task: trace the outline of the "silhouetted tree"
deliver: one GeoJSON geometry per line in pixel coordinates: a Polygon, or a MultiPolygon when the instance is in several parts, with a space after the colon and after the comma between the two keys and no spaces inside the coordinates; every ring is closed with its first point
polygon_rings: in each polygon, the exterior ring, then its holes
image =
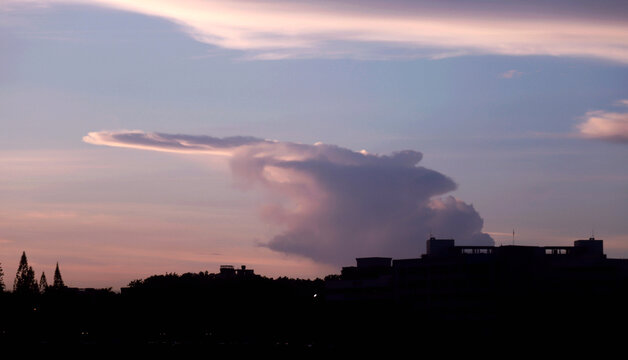
{"type": "Polygon", "coordinates": [[[39,282],[39,290],[42,294],[43,293],[47,290],[48,286],[47,280],[44,272],[43,271],[39,282]]]}
{"type": "Polygon", "coordinates": [[[14,282],[13,290],[15,293],[28,294],[33,294],[38,293],[39,290],[34,271],[32,267],[28,266],[27,259],[25,252],[23,252],[20,261],[14,282]]]}
{"type": "Polygon", "coordinates": [[[5,288],[5,285],[3,279],[4,275],[1,264],[0,265],[0,292],[3,292],[5,288]]]}
{"type": "Polygon", "coordinates": [[[132,280],[128,285],[128,287],[134,288],[135,287],[139,287],[143,284],[143,280],[141,279],[135,279],[137,280],[132,280]]]}
{"type": "Polygon", "coordinates": [[[55,271],[54,276],[53,283],[53,287],[56,289],[60,289],[65,288],[65,286],[60,273],[58,262],[57,262],[55,271]]]}

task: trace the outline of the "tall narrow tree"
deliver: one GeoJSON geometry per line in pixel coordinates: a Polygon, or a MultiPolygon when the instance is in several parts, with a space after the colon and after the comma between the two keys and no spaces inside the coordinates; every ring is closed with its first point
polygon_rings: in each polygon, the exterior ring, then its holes
{"type": "Polygon", "coordinates": [[[47,290],[48,286],[47,280],[44,272],[43,271],[39,282],[39,289],[40,293],[44,293],[47,290]]]}
{"type": "Polygon", "coordinates": [[[0,293],[4,291],[5,287],[5,285],[3,279],[4,275],[1,264],[0,265],[0,293]]]}
{"type": "Polygon", "coordinates": [[[33,294],[38,292],[38,287],[34,271],[32,267],[28,266],[27,258],[25,252],[23,252],[20,261],[14,282],[13,289],[14,293],[27,294],[33,294]]]}
{"type": "Polygon", "coordinates": [[[55,289],[60,289],[65,288],[65,286],[60,273],[58,262],[57,262],[55,271],[54,275],[53,286],[55,289]]]}
{"type": "Polygon", "coordinates": [[[17,293],[18,290],[23,288],[24,279],[26,278],[28,271],[28,264],[26,255],[24,251],[21,257],[14,281],[13,287],[13,291],[17,293]]]}
{"type": "Polygon", "coordinates": [[[30,265],[28,268],[28,274],[27,281],[28,289],[29,293],[34,294],[38,293],[39,291],[39,287],[37,281],[35,277],[35,273],[32,267],[30,265]]]}

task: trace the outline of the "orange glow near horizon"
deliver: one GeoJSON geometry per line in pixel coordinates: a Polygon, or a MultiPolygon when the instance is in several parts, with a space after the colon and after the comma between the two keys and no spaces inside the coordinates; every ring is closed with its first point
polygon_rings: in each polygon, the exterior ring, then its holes
{"type": "Polygon", "coordinates": [[[256,195],[242,194],[225,175],[225,163],[214,167],[213,156],[185,156],[190,162],[152,152],[129,152],[132,158],[136,153],[147,168],[138,168],[136,160],[127,160],[102,149],[95,148],[82,151],[36,150],[2,152],[0,159],[0,192],[3,196],[0,218],[0,264],[4,272],[4,283],[10,290],[21,252],[25,251],[38,279],[44,271],[50,280],[58,261],[66,285],[78,287],[111,287],[117,289],[135,279],[168,272],[182,273],[203,271],[216,272],[221,264],[246,265],[260,274],[271,277],[290,275],[295,277],[316,278],[335,272],[334,267],[317,263],[304,258],[277,253],[255,243],[272,235],[276,229],[262,224],[255,211],[256,195]],[[149,170],[154,162],[174,168],[171,181],[165,178],[157,196],[145,184],[156,183],[149,170]],[[195,202],[200,196],[186,189],[198,188],[198,182],[214,188],[221,196],[213,195],[211,203],[195,202]],[[175,175],[179,166],[198,168],[209,176],[200,180],[180,178],[175,175]],[[127,178],[105,185],[101,182],[113,172],[126,173],[127,178]],[[217,182],[211,176],[214,172],[222,179],[217,182]],[[230,198],[226,206],[220,196],[230,198]],[[165,198],[174,189],[178,192],[165,198]]]}

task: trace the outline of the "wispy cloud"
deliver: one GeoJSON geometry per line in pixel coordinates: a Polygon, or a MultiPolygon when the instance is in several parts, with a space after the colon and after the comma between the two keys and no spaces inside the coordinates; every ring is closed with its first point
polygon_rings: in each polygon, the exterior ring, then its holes
{"type": "Polygon", "coordinates": [[[441,236],[454,237],[459,243],[492,244],[491,236],[482,232],[483,221],[473,206],[451,196],[439,197],[457,188],[456,184],[445,175],[417,165],[422,158],[422,153],[407,150],[387,155],[370,154],[365,151],[358,152],[336,146],[319,143],[311,145],[265,140],[249,137],[218,138],[206,136],[177,135],[129,131],[93,132],[83,139],[92,144],[181,153],[202,153],[228,155],[233,176],[243,186],[260,188],[272,195],[261,211],[262,220],[281,226],[284,230],[263,245],[276,251],[304,256],[324,263],[345,264],[356,256],[380,255],[405,256],[409,253],[418,253],[426,235],[431,232],[441,236]]]}
{"type": "MultiPolygon", "coordinates": [[[[609,112],[601,110],[591,111],[586,113],[584,122],[580,123],[577,127],[580,136],[587,138],[589,138],[628,144],[628,113],[609,112]]],[[[622,100],[621,104],[628,103],[626,100],[622,100]]]]}
{"type": "MultiPolygon", "coordinates": [[[[289,2],[274,0],[252,2],[248,1],[151,0],[135,1],[111,0],[28,0],[29,4],[60,4],[67,3],[103,6],[168,19],[180,25],[181,29],[198,41],[225,48],[242,50],[249,53],[247,57],[261,59],[279,59],[301,57],[357,57],[394,58],[401,54],[437,58],[467,54],[534,55],[585,57],[628,63],[628,22],[615,20],[601,21],[584,13],[538,17],[538,13],[550,14],[541,7],[535,11],[518,12],[517,4],[494,6],[493,2],[481,3],[475,8],[453,1],[438,7],[431,2],[393,2],[386,9],[371,2],[344,1],[337,4],[324,1],[314,2],[299,1],[289,2]]],[[[570,7],[569,3],[561,3],[563,7],[570,7]]],[[[11,4],[22,0],[9,0],[11,4]]]]}
{"type": "Polygon", "coordinates": [[[181,135],[175,135],[159,133],[145,133],[139,130],[130,131],[124,130],[122,131],[109,131],[91,132],[82,138],[84,142],[96,145],[101,145],[159,151],[185,153],[206,153],[216,155],[223,155],[228,156],[232,155],[231,150],[240,146],[257,144],[270,141],[250,137],[234,136],[236,137],[218,138],[207,136],[181,135]]]}
{"type": "Polygon", "coordinates": [[[509,70],[500,74],[499,75],[500,78],[505,79],[510,79],[519,77],[523,75],[523,72],[517,70],[511,69],[513,70],[509,70]]]}
{"type": "Polygon", "coordinates": [[[11,240],[6,239],[2,238],[0,238],[0,244],[9,244],[14,242],[11,240]]]}

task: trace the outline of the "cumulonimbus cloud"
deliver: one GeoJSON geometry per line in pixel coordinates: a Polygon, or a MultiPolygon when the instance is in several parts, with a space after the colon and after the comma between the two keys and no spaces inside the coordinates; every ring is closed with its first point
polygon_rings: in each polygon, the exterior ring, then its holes
{"type": "Polygon", "coordinates": [[[90,133],[82,140],[92,144],[181,153],[203,153],[229,156],[232,173],[238,181],[261,188],[276,196],[260,210],[264,220],[281,226],[284,230],[264,245],[275,251],[304,256],[320,262],[335,264],[347,264],[356,256],[378,256],[409,257],[416,256],[423,250],[425,237],[431,232],[443,236],[452,237],[462,244],[492,244],[494,240],[487,234],[482,232],[483,220],[473,206],[451,196],[441,196],[456,189],[454,181],[441,173],[419,166],[423,154],[409,149],[388,155],[370,154],[364,151],[358,152],[336,146],[317,143],[312,145],[266,140],[249,137],[218,138],[206,136],[176,135],[135,131],[104,131],[90,133]]]}
{"type": "Polygon", "coordinates": [[[292,1],[272,0],[256,1],[146,0],[138,1],[116,0],[6,0],[10,3],[62,4],[66,3],[102,6],[164,18],[180,25],[181,29],[198,41],[226,48],[246,51],[251,58],[274,59],[308,57],[352,57],[363,58],[426,57],[439,58],[471,54],[572,56],[596,58],[628,63],[628,22],[619,15],[626,9],[617,5],[614,15],[612,9],[601,14],[595,12],[604,5],[571,11],[579,5],[564,1],[531,1],[526,11],[521,11],[522,2],[492,1],[479,2],[449,1],[390,1],[385,4],[371,1],[292,1]]]}
{"type": "MultiPolygon", "coordinates": [[[[577,126],[579,133],[582,137],[622,143],[628,144],[628,113],[624,112],[609,112],[601,110],[587,112],[585,116],[585,121],[577,126]]],[[[623,106],[628,106],[628,100],[621,100],[616,103],[623,106]]]]}

